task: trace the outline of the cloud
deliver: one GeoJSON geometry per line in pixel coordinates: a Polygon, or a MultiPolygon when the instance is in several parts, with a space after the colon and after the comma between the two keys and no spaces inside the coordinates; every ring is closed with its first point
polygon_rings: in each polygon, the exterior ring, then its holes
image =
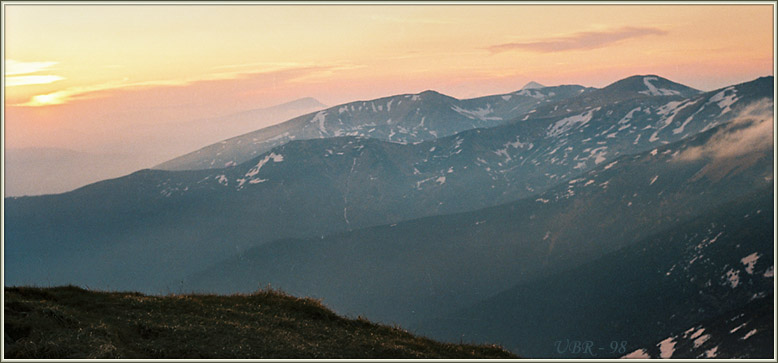
{"type": "Polygon", "coordinates": [[[55,65],[59,62],[53,62],[49,61],[45,62],[22,62],[11,59],[5,59],[5,76],[13,76],[25,74],[35,73],[41,71],[46,70],[55,65]]]}
{"type": "Polygon", "coordinates": [[[580,32],[567,36],[541,39],[528,42],[517,42],[494,45],[488,48],[491,52],[496,53],[515,50],[523,50],[544,53],[577,50],[587,50],[604,47],[617,42],[632,38],[637,38],[650,35],[665,35],[667,32],[658,28],[646,27],[633,27],[630,26],[612,30],[597,32],[580,32]]]}
{"type": "Polygon", "coordinates": [[[773,137],[774,125],[773,101],[765,100],[757,101],[744,108],[735,118],[713,136],[703,145],[689,148],[680,153],[674,160],[681,161],[692,161],[702,159],[729,159],[739,157],[755,151],[773,150],[773,137]]]}
{"type": "Polygon", "coordinates": [[[54,82],[65,79],[59,76],[53,75],[30,75],[28,76],[20,76],[6,77],[5,86],[10,87],[27,85],[40,84],[46,84],[54,82]]]}
{"type": "Polygon", "coordinates": [[[16,104],[13,106],[34,107],[38,107],[63,104],[73,99],[79,98],[91,93],[112,89],[130,87],[134,85],[125,83],[127,79],[121,81],[105,83],[96,85],[72,87],[46,94],[36,95],[26,102],[21,104],[16,104]]]}
{"type": "Polygon", "coordinates": [[[5,62],[5,86],[9,87],[38,84],[46,84],[65,79],[63,77],[55,75],[29,75],[29,74],[47,70],[59,62],[22,62],[11,59],[7,59],[5,62]]]}
{"type": "MultiPolygon", "coordinates": [[[[285,63],[259,70],[247,70],[223,71],[201,75],[195,78],[131,82],[129,78],[93,85],[71,87],[47,94],[35,95],[26,102],[17,104],[13,106],[28,107],[39,107],[64,104],[74,100],[104,96],[104,91],[142,89],[156,87],[165,87],[186,86],[200,82],[239,79],[264,74],[281,74],[285,72],[296,72],[296,77],[286,79],[287,82],[297,82],[305,80],[316,79],[329,76],[334,72],[355,69],[363,66],[357,65],[344,64],[334,65],[308,66],[303,64],[285,63]]],[[[232,65],[212,69],[221,69],[240,68],[248,66],[246,63],[239,65],[232,65]]]]}

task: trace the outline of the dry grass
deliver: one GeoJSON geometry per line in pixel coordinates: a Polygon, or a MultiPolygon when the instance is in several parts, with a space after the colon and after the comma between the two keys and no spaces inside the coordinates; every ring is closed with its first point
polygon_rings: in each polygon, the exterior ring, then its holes
{"type": "Polygon", "coordinates": [[[302,358],[517,358],[499,347],[440,343],[413,335],[403,330],[372,323],[364,319],[346,319],[335,314],[316,300],[296,298],[274,290],[262,290],[249,295],[187,295],[149,296],[136,293],[87,291],[75,286],[50,288],[5,287],[5,358],[302,358]]]}

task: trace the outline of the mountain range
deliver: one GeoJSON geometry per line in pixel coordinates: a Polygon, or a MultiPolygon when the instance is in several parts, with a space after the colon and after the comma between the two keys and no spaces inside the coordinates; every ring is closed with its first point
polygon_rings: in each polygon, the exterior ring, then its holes
{"type": "Polygon", "coordinates": [[[169,170],[217,169],[242,163],[290,141],[295,140],[321,139],[343,136],[358,136],[405,144],[435,139],[471,129],[499,125],[529,111],[540,104],[553,102],[584,93],[587,89],[581,86],[558,86],[538,89],[532,88],[524,89],[508,94],[461,100],[432,91],[427,91],[417,94],[407,94],[366,101],[358,101],[333,107],[311,114],[304,115],[279,124],[217,143],[158,165],[156,169],[169,170]]]}
{"type": "MultiPolygon", "coordinates": [[[[564,313],[551,314],[547,300],[560,296],[560,309],[581,298],[570,286],[586,290],[597,287],[593,282],[575,285],[586,274],[570,272],[575,280],[552,296],[549,292],[549,277],[573,267],[605,259],[607,255],[642,246],[643,240],[663,231],[679,228],[709,210],[728,209],[721,203],[751,196],[762,201],[764,213],[758,220],[763,222],[772,217],[768,214],[773,155],[764,149],[744,157],[755,160],[753,165],[720,179],[698,175],[699,171],[720,160],[677,161],[678,155],[707,143],[722,129],[714,129],[691,140],[668,145],[657,151],[623,157],[537,196],[501,206],[460,214],[438,216],[317,238],[278,241],[243,252],[192,277],[184,283],[191,288],[220,292],[252,290],[257,283],[283,287],[293,293],[321,298],[337,311],[347,314],[361,314],[380,321],[424,328],[418,331],[435,337],[459,341],[463,336],[442,334],[442,329],[426,328],[425,317],[444,313],[451,324],[472,333],[476,320],[484,323],[484,332],[494,332],[496,323],[506,323],[506,330],[531,335],[534,339],[517,340],[531,346],[543,347],[539,341],[548,341],[560,332],[559,320],[549,321],[549,315],[562,320],[564,313]],[[460,310],[482,299],[530,282],[534,284],[519,295],[526,299],[537,296],[533,304],[506,304],[497,309],[485,309],[484,313],[471,319],[460,310]],[[516,307],[526,319],[504,319],[511,309],[505,307],[516,307]],[[541,330],[542,325],[527,317],[534,317],[549,325],[546,332],[541,330]],[[517,325],[518,320],[533,328],[526,330],[517,325]]],[[[772,252],[769,224],[749,224],[751,232],[762,231],[748,245],[761,255],[770,256],[772,252]]],[[[613,278],[625,280],[626,291],[642,296],[648,289],[636,289],[636,283],[623,277],[623,265],[607,261],[613,278]]],[[[518,351],[515,341],[496,341],[523,356],[550,356],[552,345],[547,345],[548,350],[518,351]]],[[[591,303],[599,309],[614,289],[603,289],[603,295],[593,295],[591,303]]],[[[773,281],[767,278],[757,291],[768,291],[773,281]]],[[[630,312],[640,311],[645,305],[629,304],[630,312]]],[[[771,262],[766,259],[757,272],[761,275],[771,262]]],[[[636,273],[636,278],[645,279],[647,275],[636,273]]],[[[654,262],[645,269],[659,268],[654,262]]],[[[740,235],[736,241],[749,240],[740,235]]],[[[675,251],[661,251],[673,256],[675,251]]]]}
{"type": "MultiPolygon", "coordinates": [[[[681,350],[685,330],[700,326],[729,327],[718,319],[773,295],[772,259],[773,177],[773,76],[704,93],[654,75],[628,77],[600,89],[572,85],[552,87],[531,85],[513,93],[460,100],[432,91],[345,104],[297,117],[281,124],[219,142],[149,169],[61,194],[5,199],[5,285],[85,284],[92,287],[150,292],[192,291],[228,293],[253,291],[268,284],[298,295],[320,298],[336,312],[399,324],[440,340],[499,343],[523,357],[584,357],[581,352],[561,351],[554,343],[566,339],[595,341],[603,347],[616,340],[618,349],[598,357],[661,354],[662,340],[671,336],[685,356],[754,356],[741,352],[766,352],[764,345],[734,344],[723,333],[681,350]]],[[[749,342],[766,342],[762,334],[749,342]]]]}

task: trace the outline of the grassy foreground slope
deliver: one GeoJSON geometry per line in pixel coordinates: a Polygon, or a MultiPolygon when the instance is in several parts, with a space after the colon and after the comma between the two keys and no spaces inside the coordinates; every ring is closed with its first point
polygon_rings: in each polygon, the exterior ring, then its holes
{"type": "Polygon", "coordinates": [[[49,288],[5,287],[4,324],[5,358],[517,358],[497,346],[446,344],[415,336],[401,329],[375,324],[361,318],[347,319],[337,315],[316,300],[296,298],[274,290],[263,290],[247,295],[186,295],[150,296],[137,293],[88,291],[75,286],[49,288]]]}

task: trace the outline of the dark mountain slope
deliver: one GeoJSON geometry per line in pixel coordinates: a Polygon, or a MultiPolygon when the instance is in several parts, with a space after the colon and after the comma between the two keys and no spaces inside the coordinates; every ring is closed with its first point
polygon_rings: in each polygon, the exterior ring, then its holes
{"type": "MultiPolygon", "coordinates": [[[[560,358],[614,358],[659,341],[677,331],[736,309],[773,293],[773,235],[772,186],[720,206],[709,212],[576,268],[532,280],[514,287],[471,307],[413,326],[414,331],[450,341],[497,341],[518,354],[529,357],[560,358]],[[557,340],[565,346],[566,340],[593,341],[596,347],[608,347],[611,341],[626,342],[622,351],[573,352],[557,346],[557,340]]],[[[748,344],[740,344],[718,351],[723,356],[736,356],[753,348],[748,344]]],[[[753,347],[759,351],[773,350],[769,347],[753,347]]]]}
{"type": "Polygon", "coordinates": [[[774,340],[775,328],[774,324],[775,304],[774,295],[756,297],[750,302],[741,307],[702,322],[647,347],[638,349],[624,356],[631,358],[663,358],[684,359],[707,358],[730,359],[774,359],[774,340]]]}
{"type": "Polygon", "coordinates": [[[258,284],[270,283],[295,293],[322,298],[337,311],[348,314],[364,314],[377,320],[407,324],[429,316],[459,309],[518,284],[589,262],[691,219],[712,208],[772,185],[772,151],[757,150],[737,158],[740,166],[721,176],[707,173],[735,162],[704,158],[685,160],[680,155],[712,143],[720,134],[732,132],[729,128],[720,127],[686,140],[635,156],[626,156],[530,199],[473,212],[427,218],[320,238],[278,241],[245,251],[186,280],[186,288],[207,291],[249,291],[258,284]]]}

